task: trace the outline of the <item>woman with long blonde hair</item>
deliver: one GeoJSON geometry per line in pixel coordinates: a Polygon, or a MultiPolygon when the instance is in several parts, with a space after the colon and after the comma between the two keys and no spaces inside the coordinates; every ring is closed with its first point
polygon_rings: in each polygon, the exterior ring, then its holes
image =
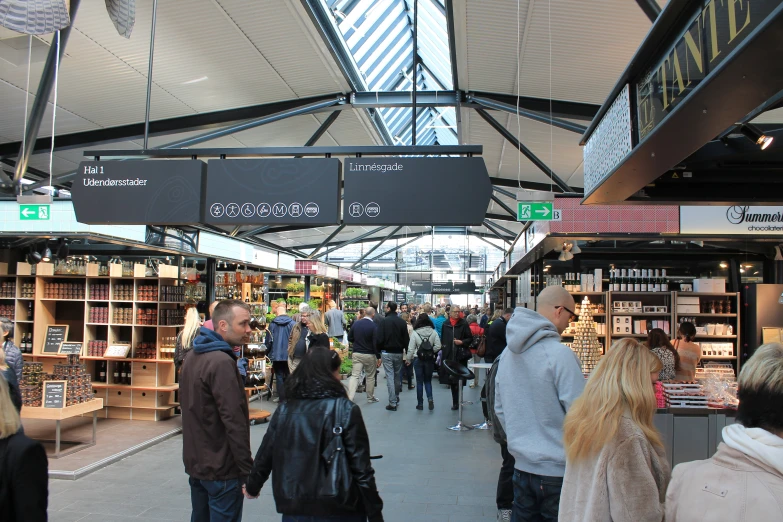
{"type": "Polygon", "coordinates": [[[561,497],[559,515],[559,522],[594,520],[621,522],[659,522],[663,520],[665,495],[670,476],[670,470],[660,436],[652,423],[657,407],[653,383],[657,380],[662,364],[659,358],[635,339],[623,339],[614,343],[593,371],[580,398],[575,401],[564,421],[564,445],[566,453],[566,468],[561,497]]]}
{"type": "Polygon", "coordinates": [[[330,346],[329,337],[327,333],[327,328],[324,323],[323,316],[320,311],[311,308],[308,323],[309,334],[308,337],[309,342],[308,347],[311,348],[317,345],[329,348],[330,346]]]}
{"type": "Polygon", "coordinates": [[[198,335],[201,327],[201,322],[199,314],[195,306],[187,309],[185,320],[185,324],[182,330],[177,337],[174,358],[177,373],[187,353],[193,347],[193,342],[198,335]]]}
{"type": "Polygon", "coordinates": [[[0,455],[5,456],[0,461],[0,476],[4,487],[0,487],[0,520],[10,522],[42,522],[47,520],[48,485],[48,465],[45,450],[41,444],[25,436],[21,428],[21,421],[17,409],[12,405],[8,384],[4,376],[0,373],[0,455]]]}

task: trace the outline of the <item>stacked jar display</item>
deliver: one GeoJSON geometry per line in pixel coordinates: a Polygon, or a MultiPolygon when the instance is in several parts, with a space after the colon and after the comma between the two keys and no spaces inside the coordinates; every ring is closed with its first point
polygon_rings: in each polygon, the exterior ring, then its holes
{"type": "Polygon", "coordinates": [[[113,311],[112,320],[112,324],[132,324],[133,320],[133,311],[132,307],[115,307],[113,311]]]}
{"type": "Polygon", "coordinates": [[[108,342],[104,340],[92,340],[88,342],[88,348],[87,352],[88,356],[93,357],[103,357],[106,351],[108,346],[108,342]]]}
{"type": "Polygon", "coordinates": [[[160,296],[162,302],[179,303],[185,301],[185,286],[175,286],[165,285],[160,288],[161,292],[160,296]]]}
{"type": "Polygon", "coordinates": [[[12,320],[15,318],[15,304],[0,304],[0,316],[5,317],[12,320]]]}
{"type": "Polygon", "coordinates": [[[113,299],[119,301],[133,301],[133,284],[117,284],[114,288],[114,294],[113,299]]]}
{"type": "Polygon", "coordinates": [[[16,298],[16,283],[11,281],[5,281],[0,284],[0,298],[16,298]]]}
{"type": "Polygon", "coordinates": [[[109,320],[109,310],[108,306],[104,306],[100,307],[96,306],[91,306],[89,309],[88,323],[108,324],[109,320]]]}
{"type": "Polygon", "coordinates": [[[22,373],[22,382],[20,386],[20,390],[23,406],[30,407],[42,407],[42,385],[44,377],[43,363],[33,362],[24,362],[22,373]]]}
{"type": "Polygon", "coordinates": [[[35,295],[35,284],[27,282],[22,284],[21,291],[21,298],[29,299],[33,299],[35,295]]]}
{"type": "Polygon", "coordinates": [[[66,406],[71,406],[75,404],[83,403],[93,399],[93,395],[91,381],[91,376],[87,372],[85,366],[79,362],[78,355],[68,355],[68,364],[54,366],[54,380],[59,380],[66,381],[66,406]]]}
{"type": "Polygon", "coordinates": [[[89,298],[92,300],[98,300],[109,301],[109,284],[92,284],[90,287],[89,298]]]}
{"type": "Polygon", "coordinates": [[[136,316],[136,325],[153,326],[157,325],[157,310],[154,308],[138,308],[136,316]]]}
{"type": "Polygon", "coordinates": [[[85,287],[84,283],[69,283],[52,282],[50,283],[46,283],[44,289],[44,299],[84,299],[85,293],[85,287]]]}
{"type": "Polygon", "coordinates": [[[156,359],[156,343],[152,342],[138,342],[137,345],[134,356],[134,358],[141,359],[156,359]]]}
{"type": "Polygon", "coordinates": [[[143,285],[138,287],[137,298],[138,301],[156,302],[158,299],[158,287],[155,285],[143,285]]]}
{"type": "Polygon", "coordinates": [[[179,309],[165,309],[160,311],[160,319],[159,324],[163,326],[180,326],[184,324],[185,310],[179,309]]]}

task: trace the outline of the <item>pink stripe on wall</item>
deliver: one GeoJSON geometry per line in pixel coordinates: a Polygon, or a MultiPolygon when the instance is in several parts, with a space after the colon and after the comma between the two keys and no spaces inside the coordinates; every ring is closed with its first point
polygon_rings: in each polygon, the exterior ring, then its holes
{"type": "Polygon", "coordinates": [[[633,234],[654,233],[678,234],[680,230],[679,219],[679,206],[643,205],[614,205],[610,206],[594,205],[581,206],[579,198],[557,198],[553,207],[562,211],[562,221],[551,221],[551,233],[629,233],[633,234]]]}

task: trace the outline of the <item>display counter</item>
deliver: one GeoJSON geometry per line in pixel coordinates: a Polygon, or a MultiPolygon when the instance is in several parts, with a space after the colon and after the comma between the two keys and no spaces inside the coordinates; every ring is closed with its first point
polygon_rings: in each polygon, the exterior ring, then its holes
{"type": "Polygon", "coordinates": [[[708,459],[717,451],[717,446],[722,440],[722,428],[735,422],[736,410],[728,409],[674,408],[665,408],[658,410],[654,417],[654,424],[661,434],[669,461],[672,466],[685,462],[708,459]]]}
{"type": "MultiPolygon", "coordinates": [[[[94,399],[87,402],[61,408],[29,407],[23,407],[20,415],[22,419],[55,420],[55,453],[48,458],[57,458],[96,445],[97,419],[97,412],[103,408],[103,399],[94,399]],[[92,438],[91,442],[77,442],[61,441],[61,421],[72,417],[84,415],[92,412],[93,422],[92,438]],[[76,444],[76,447],[66,451],[61,451],[61,443],[64,442],[71,444],[76,444]]],[[[41,441],[44,442],[53,442],[51,441],[41,441]]]]}

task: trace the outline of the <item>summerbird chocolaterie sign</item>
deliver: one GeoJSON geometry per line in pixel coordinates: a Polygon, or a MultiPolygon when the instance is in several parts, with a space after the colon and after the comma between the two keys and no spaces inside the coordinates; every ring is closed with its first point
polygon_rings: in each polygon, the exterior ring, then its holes
{"type": "Polygon", "coordinates": [[[751,34],[779,4],[779,0],[706,0],[694,15],[685,32],[681,34],[636,86],[639,141],[646,136],[684,99],[703,81],[710,76],[741,42],[751,34]]]}
{"type": "Polygon", "coordinates": [[[758,206],[737,205],[729,207],[721,206],[680,206],[680,234],[753,235],[757,236],[772,235],[783,235],[783,206],[758,206]]]}

